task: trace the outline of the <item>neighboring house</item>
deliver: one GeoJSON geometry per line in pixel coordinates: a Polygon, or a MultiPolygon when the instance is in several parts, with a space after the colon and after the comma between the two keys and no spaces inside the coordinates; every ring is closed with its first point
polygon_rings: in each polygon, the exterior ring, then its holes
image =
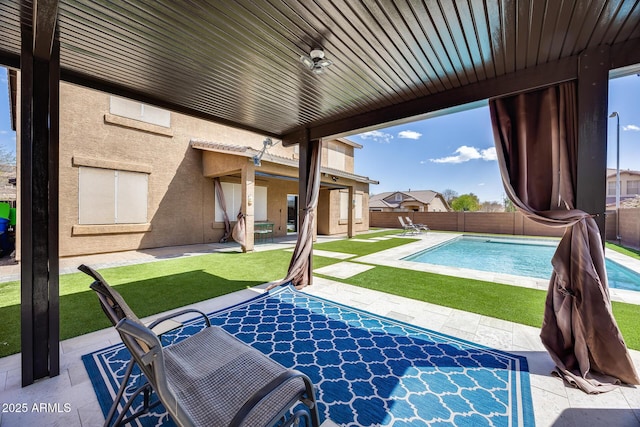
{"type": "Polygon", "coordinates": [[[419,191],[405,191],[387,192],[371,196],[369,202],[369,210],[375,212],[406,212],[410,211],[419,212],[444,212],[451,211],[451,209],[441,193],[430,190],[421,190],[419,191]]]}
{"type": "MultiPolygon", "coordinates": [[[[622,201],[633,198],[640,195],[640,171],[626,170],[620,170],[620,200],[622,201]]],[[[608,207],[615,207],[616,199],[616,169],[607,169],[607,193],[606,202],[608,207]]]]}
{"type": "Polygon", "coordinates": [[[16,205],[16,166],[7,164],[0,164],[0,202],[5,202],[10,204],[10,206],[15,207],[16,205]]]}
{"type": "MultiPolygon", "coordinates": [[[[254,248],[254,222],[273,223],[273,236],[283,236],[296,231],[298,209],[298,146],[283,147],[280,141],[269,141],[264,136],[62,82],[60,88],[60,167],[59,178],[60,256],[68,256],[220,241],[224,233],[223,213],[214,189],[214,178],[220,179],[229,220],[234,224],[239,211],[246,215],[247,251],[254,248]]],[[[369,184],[377,182],[354,174],[354,150],[362,147],[346,139],[323,141],[320,196],[316,219],[318,234],[348,233],[349,208],[353,209],[353,233],[369,229],[368,204],[369,184]]]]}

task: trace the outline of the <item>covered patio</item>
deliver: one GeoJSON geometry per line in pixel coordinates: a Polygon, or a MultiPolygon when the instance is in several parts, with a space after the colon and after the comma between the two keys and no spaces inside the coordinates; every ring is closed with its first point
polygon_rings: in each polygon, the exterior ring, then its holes
{"type": "MultiPolygon", "coordinates": [[[[59,81],[69,82],[247,130],[282,141],[283,146],[299,144],[299,199],[300,218],[304,218],[319,190],[313,184],[314,156],[323,139],[339,137],[473,106],[477,103],[569,83],[575,99],[575,158],[571,206],[594,219],[600,234],[604,236],[606,168],[607,86],[609,77],[637,72],[640,61],[640,3],[630,0],[614,0],[550,2],[480,1],[390,2],[308,1],[255,2],[251,0],[183,3],[168,0],[130,2],[51,0],[9,0],[1,4],[0,64],[21,72],[19,119],[20,132],[19,161],[22,322],[21,385],[27,386],[44,377],[57,377],[65,366],[59,350],[58,159],[59,81]]],[[[303,286],[313,283],[310,242],[313,235],[312,218],[300,234],[300,244],[309,250],[295,251],[303,286]]]]}
{"type": "MultiPolygon", "coordinates": [[[[315,277],[313,286],[305,288],[304,292],[377,314],[502,350],[525,356],[529,364],[531,388],[536,426],[627,426],[636,425],[639,417],[640,389],[623,387],[615,391],[596,396],[589,396],[579,390],[568,387],[549,374],[553,368],[553,362],[540,342],[539,329],[523,325],[361,288],[325,278],[315,277]]],[[[41,425],[50,426],[63,424],[88,426],[101,425],[103,421],[102,412],[81,357],[86,354],[120,342],[120,338],[113,328],[103,330],[61,342],[61,375],[23,388],[20,383],[20,358],[18,354],[0,359],[0,379],[4,387],[0,392],[1,396],[15,402],[45,402],[59,404],[61,412],[37,413],[32,412],[3,414],[0,420],[3,426],[41,425]],[[72,403],[69,411],[64,410],[64,403],[72,403]]],[[[238,252],[237,245],[226,248],[219,244],[217,249],[197,245],[190,247],[176,247],[136,254],[132,252],[116,256],[98,255],[64,260],[60,266],[63,271],[72,272],[78,264],[89,263],[99,268],[131,264],[181,256],[193,256],[204,251],[231,250],[238,252]]],[[[265,286],[259,286],[203,302],[192,306],[205,312],[217,311],[262,294],[265,286]]],[[[258,246],[258,250],[270,250],[294,247],[294,239],[277,240],[274,244],[258,246]]],[[[365,258],[372,263],[383,262],[391,265],[389,258],[373,254],[365,258]]],[[[429,238],[438,239],[434,236],[424,236],[413,245],[425,245],[429,238]]],[[[640,352],[632,350],[631,354],[636,364],[640,366],[640,352]]],[[[336,240],[319,235],[319,242],[336,240]]],[[[6,267],[0,267],[0,271],[4,277],[6,267]]],[[[334,426],[328,422],[323,427],[334,426]]],[[[407,251],[402,245],[399,251],[407,251]]]]}

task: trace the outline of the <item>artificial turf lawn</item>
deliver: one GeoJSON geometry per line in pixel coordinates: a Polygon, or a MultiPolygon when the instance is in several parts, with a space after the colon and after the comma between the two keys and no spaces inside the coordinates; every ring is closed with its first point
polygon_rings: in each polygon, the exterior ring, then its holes
{"type": "Polygon", "coordinates": [[[636,259],[640,259],[640,250],[624,247],[620,245],[613,243],[608,242],[604,244],[606,248],[611,249],[615,251],[636,259]]]}
{"type": "MultiPolygon", "coordinates": [[[[99,270],[107,282],[119,292],[139,317],[144,317],[282,278],[286,275],[292,252],[277,250],[268,252],[236,253],[217,253],[99,270]]],[[[93,279],[81,272],[60,276],[60,339],[62,340],[111,326],[101,310],[95,293],[88,288],[93,279]]],[[[0,283],[0,357],[20,352],[20,282],[0,283]]],[[[327,258],[314,257],[314,266],[318,268],[339,261],[327,258]]]]}
{"type": "MultiPolygon", "coordinates": [[[[281,278],[285,275],[291,256],[291,251],[275,250],[266,252],[238,253],[217,253],[100,270],[108,282],[116,287],[138,315],[142,317],[183,306],[281,278]]],[[[342,281],[350,284],[536,327],[541,327],[546,292],[501,284],[382,266],[377,267],[342,281]]],[[[60,276],[60,314],[61,340],[104,328],[110,325],[100,308],[96,296],[87,288],[92,279],[81,273],[60,276]]],[[[18,352],[20,348],[20,293],[19,282],[0,283],[0,357],[18,352]]],[[[362,256],[414,241],[404,238],[369,242],[359,242],[348,239],[316,244],[314,248],[362,256]]],[[[640,351],[640,328],[636,327],[640,312],[640,305],[612,302],[613,312],[628,346],[640,351]]],[[[342,261],[314,255],[313,267],[318,268],[342,261]]],[[[397,231],[373,233],[357,236],[367,238],[398,234],[397,231]]]]}

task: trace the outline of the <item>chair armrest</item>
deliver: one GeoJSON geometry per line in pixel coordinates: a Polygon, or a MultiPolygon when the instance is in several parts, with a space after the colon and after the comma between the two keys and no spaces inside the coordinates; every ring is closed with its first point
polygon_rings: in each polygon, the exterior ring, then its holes
{"type": "Polygon", "coordinates": [[[135,340],[140,341],[146,345],[149,349],[142,357],[142,361],[146,364],[149,364],[154,356],[161,351],[161,344],[158,337],[151,330],[151,329],[129,319],[123,318],[116,324],[115,328],[126,335],[134,338],[135,340]]]}
{"type": "MultiPolygon", "coordinates": [[[[292,369],[288,369],[253,394],[245,403],[236,414],[228,426],[233,427],[240,426],[251,411],[256,405],[283,384],[297,378],[301,378],[305,385],[305,392],[308,398],[301,401],[311,409],[315,406],[315,393],[310,379],[304,373],[292,369]]],[[[279,419],[283,414],[279,414],[275,419],[279,419]]]]}
{"type": "Polygon", "coordinates": [[[194,309],[185,309],[162,317],[154,321],[148,325],[149,329],[152,329],[159,324],[163,322],[185,314],[192,313],[196,313],[201,315],[204,319],[207,327],[211,326],[210,321],[206,314],[201,311],[194,309]]]}

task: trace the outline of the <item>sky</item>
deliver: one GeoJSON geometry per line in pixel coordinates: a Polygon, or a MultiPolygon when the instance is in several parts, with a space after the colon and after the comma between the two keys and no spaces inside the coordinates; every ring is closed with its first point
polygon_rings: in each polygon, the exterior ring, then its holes
{"type": "MultiPolygon", "coordinates": [[[[502,201],[505,195],[502,185],[497,163],[488,109],[486,105],[482,107],[355,135],[348,138],[364,146],[355,152],[355,173],[376,180],[381,184],[370,186],[370,193],[375,194],[390,191],[425,190],[443,191],[449,189],[461,194],[475,193],[481,201],[502,201]]],[[[640,170],[640,77],[634,74],[630,76],[609,80],[609,113],[616,111],[620,116],[620,169],[640,170]]],[[[11,130],[8,98],[7,69],[0,67],[0,149],[15,153],[15,133],[11,130]]],[[[608,167],[616,169],[616,118],[609,118],[608,123],[608,167]]]]}
{"type": "MultiPolygon", "coordinates": [[[[347,137],[364,146],[355,152],[355,173],[377,180],[381,184],[369,186],[371,194],[394,191],[429,190],[440,192],[449,189],[461,194],[475,193],[481,201],[502,201],[505,196],[497,163],[488,106],[482,107],[347,137]]],[[[640,76],[634,75],[610,80],[609,93],[609,113],[616,111],[620,114],[620,169],[640,170],[640,76]]],[[[610,118],[608,122],[608,147],[607,166],[616,169],[616,118],[610,118]]]]}
{"type": "Polygon", "coordinates": [[[15,148],[16,138],[15,133],[11,129],[11,122],[9,110],[8,91],[8,74],[6,69],[0,66],[0,151],[15,153],[15,148]]]}

